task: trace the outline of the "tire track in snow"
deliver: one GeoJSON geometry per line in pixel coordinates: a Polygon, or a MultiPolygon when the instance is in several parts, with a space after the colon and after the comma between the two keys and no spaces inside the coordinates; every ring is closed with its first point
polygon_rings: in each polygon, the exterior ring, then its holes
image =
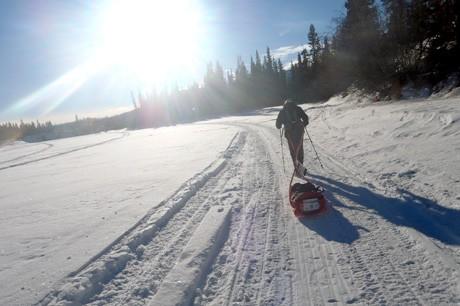
{"type": "MultiPolygon", "coordinates": [[[[253,156],[245,155],[248,160],[255,159],[256,167],[270,169],[273,182],[271,187],[267,191],[259,187],[255,190],[260,190],[277,199],[271,202],[269,207],[279,208],[276,212],[278,227],[275,231],[281,246],[271,245],[271,248],[282,250],[284,263],[276,265],[278,272],[274,275],[274,279],[278,280],[279,288],[264,287],[264,277],[255,277],[260,274],[253,271],[259,269],[263,271],[265,266],[272,266],[264,256],[266,249],[262,252],[260,246],[258,251],[247,247],[237,247],[230,243],[226,246],[238,254],[237,258],[219,264],[233,266],[233,270],[228,273],[228,269],[216,267],[217,271],[212,284],[211,297],[203,304],[218,305],[222,304],[231,305],[300,305],[329,304],[342,299],[338,292],[347,297],[352,296],[347,285],[342,285],[345,281],[338,269],[329,268],[335,266],[335,259],[329,255],[326,263],[319,255],[324,253],[316,243],[310,244],[310,240],[315,240],[314,235],[294,217],[288,201],[286,177],[281,171],[274,168],[273,164],[281,165],[280,154],[273,147],[276,137],[273,130],[259,125],[242,123],[235,123],[235,125],[245,129],[262,144],[259,149],[260,153],[253,156]],[[259,160],[262,152],[268,157],[268,165],[259,160]],[[318,274],[322,277],[321,281],[326,282],[326,294],[323,293],[324,284],[319,282],[318,274]],[[338,284],[339,290],[336,290],[332,277],[338,284]],[[333,271],[324,274],[325,269],[333,271]],[[264,295],[266,298],[259,298],[259,294],[264,295]],[[225,275],[224,279],[214,280],[225,275]],[[256,301],[252,298],[256,295],[256,301]],[[259,257],[263,258],[261,263],[259,257]],[[313,260],[315,256],[317,260],[313,260]]],[[[251,219],[246,226],[244,222],[240,227],[246,230],[248,238],[244,236],[239,240],[246,241],[255,240],[253,232],[260,231],[263,226],[261,215],[251,219]]],[[[245,242],[240,244],[252,246],[253,244],[245,242]]],[[[252,173],[257,172],[251,169],[247,171],[252,173]]],[[[239,222],[234,220],[234,224],[239,222]]],[[[254,212],[252,216],[256,216],[254,212]]]]}
{"type": "MultiPolygon", "coordinates": [[[[207,181],[204,186],[200,188],[194,196],[187,200],[186,205],[174,215],[142,249],[142,254],[136,259],[130,262],[126,268],[108,283],[100,293],[92,299],[90,305],[96,305],[108,303],[115,305],[123,305],[127,302],[131,305],[141,305],[155,294],[168,273],[172,269],[187,243],[211,206],[220,205],[217,197],[235,175],[234,170],[230,162],[221,171],[207,181]]],[[[227,157],[231,158],[234,153],[238,154],[239,149],[230,155],[227,151],[227,157]]],[[[244,143],[244,139],[237,142],[239,147],[244,143]]]]}
{"type": "MultiPolygon", "coordinates": [[[[287,198],[287,183],[285,189],[280,190],[285,200],[284,207],[288,215],[288,229],[291,251],[294,258],[294,267],[290,270],[294,274],[292,298],[293,305],[342,304],[414,304],[418,305],[431,304],[451,304],[459,300],[455,296],[456,289],[455,274],[443,267],[442,259],[432,258],[424,245],[419,243],[401,231],[401,228],[387,221],[370,208],[346,198],[332,189],[326,193],[333,205],[326,215],[316,218],[309,218],[304,222],[295,218],[290,210],[287,198]],[[330,229],[324,230],[323,225],[327,225],[330,229]]],[[[245,124],[266,141],[266,148],[271,151],[272,159],[276,162],[279,158],[273,145],[278,143],[274,131],[268,128],[245,124]]],[[[353,183],[360,176],[348,177],[349,171],[339,167],[340,162],[332,162],[328,159],[326,165],[342,182],[360,186],[367,185],[361,182],[353,183]]],[[[254,284],[250,282],[241,282],[235,281],[231,285],[233,291],[254,291],[254,284]]],[[[264,304],[259,300],[255,303],[250,299],[229,300],[228,304],[264,304]]],[[[256,279],[250,274],[237,266],[237,272],[244,275],[243,279],[256,279]]],[[[285,178],[279,170],[280,186],[285,178]]],[[[322,173],[311,161],[312,170],[322,173]]],[[[225,290],[223,283],[213,290],[225,290]]],[[[376,196],[368,201],[381,201],[380,197],[376,196]]],[[[243,250],[246,254],[251,253],[247,250],[243,250]]]]}
{"type": "Polygon", "coordinates": [[[237,133],[220,159],[186,183],[172,196],[148,212],[146,216],[86,264],[56,286],[57,288],[40,301],[37,305],[55,305],[65,303],[103,305],[109,303],[113,305],[122,305],[127,303],[131,305],[144,304],[150,296],[155,293],[159,285],[174,264],[175,260],[193,233],[193,229],[197,227],[211,205],[215,205],[216,198],[211,195],[218,192],[232,178],[232,167],[226,167],[227,163],[239,150],[245,141],[245,133],[237,133]],[[225,168],[223,175],[217,176],[225,168]]]}
{"type": "MultiPolygon", "coordinates": [[[[346,208],[337,208],[352,222],[370,230],[348,248],[343,248],[343,253],[352,268],[354,279],[359,285],[361,292],[357,300],[362,299],[371,304],[379,303],[390,304],[414,304],[418,305],[459,302],[456,298],[455,272],[451,271],[452,267],[443,263],[441,258],[432,258],[426,255],[426,243],[417,242],[414,238],[400,230],[399,225],[392,224],[374,211],[351,200],[339,195],[338,200],[346,207],[352,208],[352,212],[346,208]]],[[[317,145],[326,159],[325,166],[343,183],[355,186],[368,186],[360,174],[345,166],[322,147],[317,145]],[[347,173],[353,174],[352,178],[347,173]]],[[[376,194],[377,195],[366,199],[384,208],[389,200],[376,194]]],[[[397,214],[396,210],[387,213],[397,214]]],[[[321,173],[321,169],[317,166],[317,171],[321,173]]],[[[368,188],[374,188],[371,184],[368,188]]]]}
{"type": "Polygon", "coordinates": [[[269,154],[260,138],[246,127],[241,127],[248,131],[248,144],[241,155],[241,166],[244,170],[241,174],[243,193],[242,201],[233,209],[234,214],[228,240],[222,249],[203,288],[201,305],[292,305],[289,269],[290,262],[288,245],[285,239],[285,220],[282,208],[278,185],[269,154]]]}
{"type": "MultiPolygon", "coordinates": [[[[236,259],[234,263],[234,267],[230,273],[230,285],[228,295],[224,300],[226,301],[226,305],[231,305],[232,303],[252,298],[249,296],[245,296],[244,287],[240,284],[245,282],[250,278],[252,273],[256,267],[255,267],[253,259],[247,256],[249,249],[254,247],[248,243],[250,242],[255,243],[255,239],[254,236],[256,232],[255,227],[256,223],[258,200],[262,195],[261,191],[266,187],[263,178],[261,181],[260,170],[256,165],[257,158],[254,154],[249,160],[251,161],[250,170],[253,174],[249,176],[250,180],[246,182],[243,188],[247,189],[243,198],[243,206],[247,200],[247,205],[242,208],[243,211],[239,225],[239,231],[238,236],[241,238],[237,240],[236,253],[236,259]],[[257,191],[253,193],[250,186],[257,186],[257,191]]],[[[252,150],[253,155],[256,151],[252,150]]],[[[241,174],[245,177],[248,175],[241,174]]]]}
{"type": "MultiPolygon", "coordinates": [[[[289,202],[288,195],[288,185],[287,180],[281,169],[278,169],[278,176],[280,183],[283,200],[283,207],[287,216],[289,240],[291,251],[294,258],[294,265],[292,273],[294,274],[293,285],[293,305],[306,305],[329,304],[341,301],[345,302],[353,301],[354,292],[348,284],[346,279],[342,274],[341,269],[332,269],[334,273],[324,273],[325,270],[330,269],[338,264],[333,256],[325,256],[319,241],[319,235],[310,229],[303,223],[293,215],[289,202]],[[318,275],[322,276],[322,281],[326,282],[326,285],[319,282],[318,275]],[[324,294],[323,290],[324,286],[328,287],[326,291],[330,294],[324,294]],[[335,283],[342,284],[339,288],[335,283]]],[[[280,154],[274,146],[278,144],[279,140],[275,130],[264,126],[256,126],[255,128],[258,132],[261,138],[265,140],[265,145],[270,152],[271,159],[281,165],[280,154]]],[[[324,244],[328,245],[335,253],[340,253],[340,247],[322,239],[324,244]]],[[[321,223],[326,216],[320,216],[316,217],[310,218],[304,220],[315,220],[321,223]]],[[[343,227],[337,230],[349,231],[349,227],[343,227]]],[[[292,166],[288,161],[288,172],[292,170],[292,166]]],[[[340,221],[340,218],[330,218],[330,221],[340,221]]]]}
{"type": "MultiPolygon", "coordinates": [[[[248,267],[252,267],[248,261],[257,262],[257,257],[263,257],[262,261],[259,265],[263,271],[265,266],[271,267],[265,257],[266,247],[262,253],[244,247],[234,248],[239,256],[228,264],[233,264],[232,281],[220,281],[219,285],[214,284],[213,290],[215,295],[208,303],[216,306],[223,301],[228,305],[281,305],[308,305],[353,302],[354,292],[339,268],[336,261],[336,253],[340,253],[340,247],[324,247],[324,243],[319,243],[318,235],[309,230],[292,213],[288,200],[286,179],[282,172],[273,168],[273,164],[281,165],[280,154],[273,146],[276,141],[275,131],[259,125],[238,123],[234,125],[247,129],[261,144],[262,150],[268,157],[269,161],[268,165],[263,165],[263,160],[257,162],[259,167],[272,169],[273,185],[269,190],[257,189],[272,195],[275,188],[277,202],[272,201],[269,206],[279,208],[276,213],[279,226],[276,230],[276,236],[287,245],[281,248],[284,253],[284,265],[278,265],[284,272],[284,277],[277,274],[275,278],[282,280],[282,291],[271,290],[264,285],[263,276],[258,278],[248,267]],[[218,291],[229,291],[228,297],[219,297],[218,291]],[[255,293],[257,298],[255,302],[252,295],[245,295],[245,292],[255,293]],[[259,298],[259,294],[264,295],[273,299],[259,298]],[[327,253],[326,249],[335,251],[327,253]]],[[[250,219],[249,225],[240,225],[241,228],[247,228],[248,238],[244,236],[240,240],[247,241],[254,240],[252,232],[263,227],[260,216],[250,219]]],[[[262,159],[259,157],[246,155],[247,160],[253,158],[262,159]]],[[[242,245],[251,245],[249,242],[242,245]]],[[[226,275],[221,273],[217,276],[226,275]]]]}

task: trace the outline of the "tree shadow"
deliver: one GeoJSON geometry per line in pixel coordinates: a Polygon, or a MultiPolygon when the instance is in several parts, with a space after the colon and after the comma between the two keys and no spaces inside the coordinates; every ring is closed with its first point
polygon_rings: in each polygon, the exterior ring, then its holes
{"type": "Polygon", "coordinates": [[[416,195],[406,190],[399,189],[402,198],[394,198],[375,193],[367,188],[360,186],[353,186],[319,175],[310,174],[319,184],[327,189],[328,193],[327,198],[332,198],[336,206],[348,209],[355,209],[377,214],[384,218],[395,225],[409,227],[427,236],[438,240],[446,244],[453,245],[460,245],[460,211],[455,209],[445,207],[430,199],[416,195]],[[335,196],[341,196],[350,200],[366,208],[352,207],[342,204],[335,196]]]}

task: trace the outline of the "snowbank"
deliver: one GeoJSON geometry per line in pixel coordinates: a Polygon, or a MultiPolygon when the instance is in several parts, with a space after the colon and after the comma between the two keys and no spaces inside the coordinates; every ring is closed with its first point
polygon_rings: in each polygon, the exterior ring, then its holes
{"type": "Polygon", "coordinates": [[[396,193],[398,188],[404,188],[432,199],[446,207],[460,209],[460,186],[458,176],[460,172],[460,98],[440,99],[424,99],[394,102],[348,103],[349,96],[343,99],[335,96],[322,107],[304,105],[311,118],[310,131],[314,141],[323,151],[340,160],[350,168],[358,169],[364,180],[372,182],[387,192],[392,189],[396,193]]]}

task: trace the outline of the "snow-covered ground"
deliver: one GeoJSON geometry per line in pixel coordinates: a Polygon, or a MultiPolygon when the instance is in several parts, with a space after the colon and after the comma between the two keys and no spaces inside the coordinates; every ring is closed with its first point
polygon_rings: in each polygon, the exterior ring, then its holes
{"type": "Polygon", "coordinates": [[[324,167],[320,167],[308,139],[305,139],[305,165],[309,170],[311,179],[325,187],[329,208],[324,215],[303,219],[294,218],[287,197],[289,179],[292,167],[284,140],[285,172],[283,164],[279,135],[273,124],[279,108],[264,109],[253,114],[154,130],[121,131],[36,144],[18,143],[0,148],[0,210],[0,304],[81,305],[175,305],[265,305],[386,304],[451,305],[460,303],[460,98],[371,103],[354,96],[332,99],[325,104],[303,105],[312,121],[308,128],[324,167]]]}
{"type": "Polygon", "coordinates": [[[235,128],[223,126],[181,126],[151,130],[129,131],[118,131],[34,144],[19,143],[0,148],[0,305],[26,305],[37,301],[47,293],[58,280],[79,268],[140,220],[144,215],[173,193],[186,181],[202,170],[224,150],[236,132],[235,128]]]}

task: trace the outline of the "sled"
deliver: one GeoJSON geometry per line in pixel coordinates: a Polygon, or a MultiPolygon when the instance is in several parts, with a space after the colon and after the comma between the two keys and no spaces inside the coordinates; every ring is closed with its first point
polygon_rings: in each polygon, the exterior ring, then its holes
{"type": "MultiPolygon", "coordinates": [[[[297,161],[297,157],[300,146],[298,146],[295,150],[294,168],[289,185],[289,198],[290,204],[294,211],[295,216],[299,217],[316,215],[325,211],[327,207],[327,203],[323,193],[325,189],[312,183],[304,176],[307,172],[306,168],[301,163],[297,161]],[[304,181],[301,183],[298,182],[293,184],[294,176],[304,181]]],[[[288,142],[290,146],[292,145],[288,138],[288,142]]]]}
{"type": "Polygon", "coordinates": [[[315,215],[324,212],[326,209],[326,200],[323,194],[324,190],[322,187],[314,185],[314,184],[308,181],[304,183],[297,183],[290,185],[289,192],[289,200],[294,212],[295,216],[299,217],[315,215]]]}

